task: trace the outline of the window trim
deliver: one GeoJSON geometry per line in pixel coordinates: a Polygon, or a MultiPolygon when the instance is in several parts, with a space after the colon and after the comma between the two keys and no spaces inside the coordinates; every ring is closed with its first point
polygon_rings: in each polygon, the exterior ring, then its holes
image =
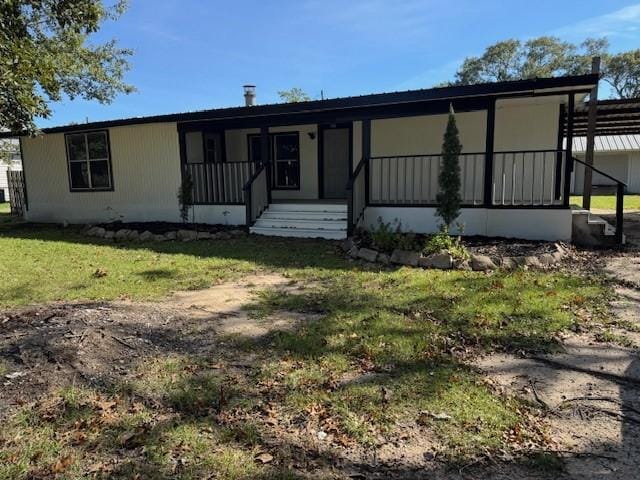
{"type": "MultiPolygon", "coordinates": [[[[68,173],[69,191],[74,193],[77,192],[105,192],[114,191],[113,169],[112,162],[112,154],[110,144],[109,129],[98,129],[96,130],[90,130],[65,133],[64,138],[66,157],[66,161],[68,173]],[[86,140],[86,136],[93,133],[104,133],[106,137],[107,157],[106,159],[109,172],[109,187],[87,188],[74,188],[72,183],[71,170],[71,163],[80,163],[84,162],[90,164],[92,160],[88,158],[88,151],[87,154],[87,159],[82,161],[74,161],[70,160],[69,143],[68,137],[76,135],[84,135],[85,137],[86,148],[88,149],[88,141],[86,140]]],[[[91,171],[89,168],[89,180],[91,183],[91,171]]],[[[105,159],[95,159],[92,161],[105,161],[105,159]]]]}
{"type": "MultiPolygon", "coordinates": [[[[285,131],[269,132],[269,158],[268,160],[272,167],[271,178],[271,190],[284,191],[299,191],[301,187],[302,172],[301,171],[301,156],[300,131],[285,131]],[[276,186],[276,178],[275,141],[275,137],[279,135],[296,135],[298,144],[297,158],[296,160],[298,164],[298,179],[296,186],[276,186]]],[[[247,157],[248,161],[252,161],[251,154],[251,141],[253,137],[261,137],[261,133],[247,133],[247,157]]]]}

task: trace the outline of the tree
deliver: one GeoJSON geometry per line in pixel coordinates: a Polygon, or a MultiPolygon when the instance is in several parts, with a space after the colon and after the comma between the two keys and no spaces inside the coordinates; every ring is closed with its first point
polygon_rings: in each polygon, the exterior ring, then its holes
{"type": "Polygon", "coordinates": [[[435,214],[443,220],[443,230],[448,231],[451,224],[459,217],[461,204],[462,200],[460,191],[461,187],[459,156],[462,150],[454,112],[451,108],[446,129],[443,140],[442,151],[442,167],[438,176],[439,191],[437,198],[438,206],[435,214]]]}
{"type": "Polygon", "coordinates": [[[635,50],[613,54],[608,53],[609,45],[608,40],[590,38],[578,45],[562,41],[556,37],[544,36],[523,42],[512,38],[487,47],[482,56],[466,58],[455,75],[455,80],[446,85],[463,85],[480,83],[589,73],[593,56],[601,56],[602,80],[611,85],[614,95],[621,98],[630,98],[640,95],[640,50],[635,50]]]}
{"type": "Polygon", "coordinates": [[[288,90],[278,91],[278,94],[283,102],[289,103],[293,103],[312,100],[310,96],[300,88],[295,87],[288,90]]]}
{"type": "Polygon", "coordinates": [[[134,88],[123,81],[124,74],[129,68],[128,57],[132,54],[131,50],[119,48],[115,40],[99,44],[88,43],[91,35],[98,31],[105,21],[118,19],[126,7],[126,0],[118,0],[111,6],[105,6],[101,0],[10,0],[0,2],[0,126],[15,131],[36,132],[34,118],[48,118],[51,113],[49,103],[62,100],[63,96],[109,103],[120,93],[130,93],[134,88]]]}

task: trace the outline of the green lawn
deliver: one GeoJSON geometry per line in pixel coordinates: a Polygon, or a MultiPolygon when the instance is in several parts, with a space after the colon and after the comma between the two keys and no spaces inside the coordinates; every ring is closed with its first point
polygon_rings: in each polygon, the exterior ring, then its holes
{"type": "Polygon", "coordinates": [[[0,214],[6,214],[10,213],[10,206],[9,202],[3,202],[1,203],[0,204],[0,214]]]}
{"type": "MultiPolygon", "coordinates": [[[[616,195],[596,195],[591,197],[591,208],[607,210],[615,210],[616,206],[616,195]]],[[[624,196],[624,210],[640,210],[640,195],[629,194],[624,196]]],[[[570,203],[573,205],[582,206],[582,196],[570,196],[570,203]]]]}
{"type": "Polygon", "coordinates": [[[55,470],[62,457],[65,478],[85,478],[94,464],[117,458],[128,468],[106,474],[110,478],[204,478],[216,471],[216,478],[304,478],[296,473],[297,451],[293,445],[273,447],[273,437],[295,429],[298,422],[305,421],[332,434],[341,444],[371,448],[383,438],[401,438],[405,425],[422,424],[440,444],[440,457],[451,462],[469,462],[488,452],[513,452],[521,445],[540,445],[545,441],[534,407],[494,391],[472,367],[474,355],[494,349],[516,351],[552,349],[558,333],[580,323],[587,327],[590,320],[602,321],[601,300],[608,290],[601,280],[557,273],[526,271],[485,273],[368,267],[345,261],[331,242],[254,238],[209,242],[115,245],[85,238],[71,230],[17,225],[0,227],[0,279],[0,302],[6,307],[56,300],[161,298],[173,290],[201,288],[257,271],[280,272],[310,286],[302,293],[263,292],[248,309],[259,318],[281,309],[319,314],[322,318],[291,331],[281,331],[260,342],[229,338],[221,348],[255,356],[255,364],[240,371],[221,361],[211,364],[217,350],[198,356],[176,353],[140,359],[135,370],[123,378],[122,383],[103,390],[74,387],[51,393],[48,403],[25,406],[0,432],[0,479],[29,478],[55,470]],[[135,431],[136,441],[145,446],[143,455],[123,454],[122,435],[135,431]],[[266,450],[275,456],[273,464],[264,465],[253,458],[266,450]],[[429,414],[446,414],[447,421],[434,420],[429,414]],[[104,401],[112,402],[106,422],[104,401]],[[176,474],[176,457],[184,462],[176,474]]]}

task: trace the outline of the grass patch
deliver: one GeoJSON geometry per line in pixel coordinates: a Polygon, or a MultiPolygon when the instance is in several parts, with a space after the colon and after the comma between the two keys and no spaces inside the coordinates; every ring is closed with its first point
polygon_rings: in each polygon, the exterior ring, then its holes
{"type": "MultiPolygon", "coordinates": [[[[591,198],[591,208],[607,210],[615,210],[616,206],[616,195],[593,195],[591,198]]],[[[627,194],[624,198],[624,210],[640,210],[640,195],[627,194]]],[[[582,206],[582,196],[570,196],[570,203],[573,205],[582,206]]]]}
{"type": "Polygon", "coordinates": [[[609,343],[617,345],[628,348],[635,348],[636,346],[635,342],[627,336],[622,334],[618,334],[610,331],[597,332],[595,336],[596,341],[605,343],[609,343]]]}
{"type": "Polygon", "coordinates": [[[328,435],[327,444],[371,448],[383,438],[398,436],[406,424],[427,430],[445,456],[455,461],[476,458],[488,452],[510,451],[513,445],[543,445],[545,436],[530,405],[496,394],[468,364],[476,353],[497,350],[552,350],[558,333],[588,319],[602,320],[607,288],[598,278],[584,278],[560,273],[522,270],[485,274],[480,272],[362,268],[341,258],[329,242],[247,237],[230,241],[148,244],[119,246],[86,239],[74,230],[16,226],[0,229],[0,246],[7,261],[0,264],[0,275],[8,281],[0,287],[0,297],[5,306],[54,300],[131,298],[138,299],[160,298],[175,289],[200,288],[258,271],[276,271],[309,286],[294,293],[266,291],[245,307],[261,318],[279,309],[323,314],[321,320],[301,324],[296,329],[275,332],[262,341],[225,339],[215,349],[227,349],[235,357],[250,352],[256,364],[240,370],[226,367],[215,350],[198,357],[175,353],[140,359],[122,383],[96,392],[72,388],[58,392],[41,405],[24,407],[0,433],[0,479],[45,476],[60,468],[65,479],[87,477],[96,464],[98,478],[203,478],[215,472],[217,478],[296,478],[288,466],[295,463],[296,449],[321,431],[328,435]],[[273,466],[256,461],[256,455],[269,449],[275,458],[273,466]],[[93,276],[97,268],[107,272],[107,276],[93,276]],[[288,434],[300,435],[290,444],[288,434]],[[274,437],[283,442],[274,450],[274,437]]]}

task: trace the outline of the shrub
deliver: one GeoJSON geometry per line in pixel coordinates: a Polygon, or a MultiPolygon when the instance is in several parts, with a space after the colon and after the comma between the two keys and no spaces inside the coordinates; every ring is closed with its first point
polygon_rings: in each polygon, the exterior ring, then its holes
{"type": "Polygon", "coordinates": [[[417,248],[416,235],[412,232],[407,232],[403,233],[401,224],[397,219],[392,223],[384,223],[379,216],[377,226],[371,228],[371,243],[378,250],[389,253],[395,249],[408,250],[412,250],[417,248]]]}
{"type": "Polygon", "coordinates": [[[439,232],[429,237],[425,244],[423,251],[427,254],[441,253],[445,252],[450,254],[454,258],[460,260],[466,260],[470,258],[470,256],[463,244],[460,237],[454,237],[450,236],[447,228],[443,227],[439,232]]]}

